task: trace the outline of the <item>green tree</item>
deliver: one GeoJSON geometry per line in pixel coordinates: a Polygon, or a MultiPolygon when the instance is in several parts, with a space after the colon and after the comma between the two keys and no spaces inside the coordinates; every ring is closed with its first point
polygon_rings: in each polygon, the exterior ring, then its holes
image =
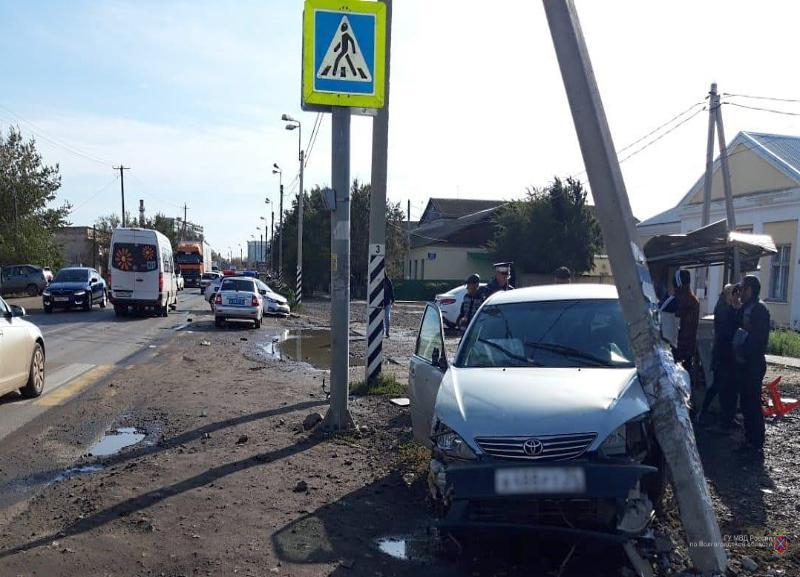
{"type": "Polygon", "coordinates": [[[491,255],[498,260],[513,260],[516,266],[527,272],[545,274],[550,274],[559,266],[568,266],[574,275],[591,271],[594,265],[594,256],[602,247],[602,239],[599,225],[587,203],[587,194],[580,181],[570,178],[564,181],[556,177],[551,185],[543,189],[529,188],[525,199],[508,203],[499,210],[495,218],[496,227],[494,239],[490,244],[491,255]]]}
{"type": "Polygon", "coordinates": [[[51,207],[61,183],[58,165],[46,165],[36,148],[34,139],[24,140],[18,128],[11,127],[6,137],[0,133],[0,208],[0,260],[0,264],[29,263],[59,267],[62,263],[61,251],[55,240],[54,234],[60,228],[70,224],[67,220],[71,207],[67,202],[56,208],[51,207]]]}

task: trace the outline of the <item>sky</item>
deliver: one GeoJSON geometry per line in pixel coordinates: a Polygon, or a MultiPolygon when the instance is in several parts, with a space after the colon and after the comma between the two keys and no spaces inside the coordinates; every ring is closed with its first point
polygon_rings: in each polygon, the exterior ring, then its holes
{"type": "MultiPolygon", "coordinates": [[[[201,224],[212,247],[224,253],[255,236],[271,208],[264,201],[278,202],[278,177],[270,172],[273,162],[282,167],[288,208],[297,170],[297,133],[285,131],[280,114],[287,113],[302,121],[304,148],[318,115],[300,111],[302,0],[172,1],[0,0],[0,130],[17,124],[26,136],[34,136],[46,163],[60,165],[62,182],[57,201],[72,204],[71,223],[90,226],[99,216],[120,212],[119,179],[112,166],[125,164],[126,209],[134,213],[143,198],[147,212],[179,216],[185,202],[189,220],[201,224]]],[[[586,177],[542,4],[540,0],[394,0],[388,182],[388,196],[404,208],[410,199],[412,219],[418,219],[429,197],[516,199],[529,187],[544,187],[556,176],[586,177]]],[[[653,0],[575,0],[616,147],[622,149],[687,109],[676,121],[622,153],[622,169],[635,217],[643,219],[674,206],[700,176],[705,164],[707,117],[702,104],[713,80],[723,93],[800,99],[800,77],[792,71],[800,4],[793,1],[714,0],[657,2],[653,0]]],[[[728,142],[741,130],[800,135],[800,117],[725,105],[722,110],[728,142]]],[[[323,115],[305,175],[306,188],[331,183],[330,117],[323,115]]],[[[371,118],[353,117],[351,178],[370,181],[371,118]]],[[[800,104],[726,96],[733,103],[800,113],[800,104]]]]}

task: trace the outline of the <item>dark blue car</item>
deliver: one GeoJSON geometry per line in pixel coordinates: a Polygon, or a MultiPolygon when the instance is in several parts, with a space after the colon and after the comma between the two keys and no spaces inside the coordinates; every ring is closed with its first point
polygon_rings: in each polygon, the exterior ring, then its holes
{"type": "Polygon", "coordinates": [[[51,313],[54,308],[65,308],[80,307],[87,311],[91,310],[94,304],[98,304],[102,308],[106,308],[107,298],[106,283],[95,269],[84,267],[70,267],[61,269],[53,280],[43,293],[43,306],[45,313],[51,313]]]}

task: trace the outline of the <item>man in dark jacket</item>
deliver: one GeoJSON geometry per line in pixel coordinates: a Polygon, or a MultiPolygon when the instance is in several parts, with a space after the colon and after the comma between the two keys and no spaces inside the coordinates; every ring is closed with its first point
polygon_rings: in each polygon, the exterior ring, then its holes
{"type": "Polygon", "coordinates": [[[765,437],[765,425],[762,411],[761,396],[763,380],[766,372],[766,362],[765,357],[770,331],[770,312],[760,298],[761,285],[757,277],[749,275],[743,279],[741,292],[742,304],[740,325],[734,336],[733,343],[736,376],[740,381],[741,407],[744,420],[745,442],[738,451],[758,458],[763,457],[763,448],[765,437]]]}
{"type": "Polygon", "coordinates": [[[486,287],[486,291],[487,297],[499,291],[505,291],[515,289],[509,282],[512,262],[501,262],[499,263],[494,263],[495,273],[495,278],[490,281],[486,287]]]}
{"type": "Polygon", "coordinates": [[[739,295],[740,289],[738,285],[727,284],[724,288],[714,309],[714,340],[712,352],[713,385],[707,391],[698,419],[704,421],[709,407],[715,396],[719,395],[722,414],[719,425],[724,429],[732,428],[735,413],[738,405],[738,391],[733,375],[734,358],[732,344],[734,334],[738,327],[738,310],[740,306],[739,295]]]}
{"type": "Polygon", "coordinates": [[[459,316],[456,321],[456,328],[465,328],[470,322],[475,313],[486,298],[486,293],[485,288],[480,288],[480,278],[478,274],[472,274],[466,280],[467,291],[464,295],[460,308],[459,316]]]}
{"type": "Polygon", "coordinates": [[[675,301],[679,302],[675,313],[680,323],[678,334],[677,346],[673,352],[676,362],[680,362],[691,376],[693,359],[696,348],[697,331],[699,320],[699,301],[690,289],[691,276],[688,270],[677,270],[673,280],[675,301]]]}
{"type": "Polygon", "coordinates": [[[393,283],[387,274],[384,278],[384,331],[385,337],[389,337],[390,335],[391,308],[395,300],[393,283]]]}

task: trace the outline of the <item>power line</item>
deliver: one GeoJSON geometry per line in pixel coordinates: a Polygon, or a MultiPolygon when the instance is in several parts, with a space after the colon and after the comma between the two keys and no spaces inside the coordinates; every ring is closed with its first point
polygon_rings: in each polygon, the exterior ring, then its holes
{"type": "Polygon", "coordinates": [[[81,208],[96,197],[119,179],[119,175],[115,175],[113,179],[108,182],[101,187],[82,202],[79,204],[71,208],[70,213],[74,212],[81,208]]]}
{"type": "Polygon", "coordinates": [[[99,164],[106,167],[112,164],[111,162],[81,151],[54,138],[47,136],[38,126],[16,114],[16,113],[3,105],[0,105],[1,108],[18,120],[28,125],[30,130],[34,135],[59,147],[75,155],[99,164]]]}
{"type": "Polygon", "coordinates": [[[631,148],[640,142],[646,139],[657,132],[691,111],[698,106],[705,104],[701,101],[694,104],[689,107],[660,125],[635,141],[629,144],[623,148],[618,150],[617,155],[631,148]]]}
{"type": "Polygon", "coordinates": [[[795,99],[775,97],[750,95],[731,93],[723,92],[721,96],[737,97],[742,98],[780,102],[795,103],[800,103],[800,99],[795,99]]]}
{"type": "Polygon", "coordinates": [[[790,116],[800,116],[800,113],[779,110],[746,105],[728,101],[721,103],[724,104],[729,105],[741,108],[753,110],[758,111],[762,111],[776,114],[790,116]]]}
{"type": "Polygon", "coordinates": [[[304,166],[307,166],[312,152],[323,120],[323,115],[319,112],[317,118],[318,122],[315,122],[315,126],[312,130],[312,134],[309,140],[309,144],[307,148],[304,166]]]}
{"type": "Polygon", "coordinates": [[[706,111],[706,107],[703,107],[690,116],[685,119],[654,139],[625,157],[619,160],[620,163],[624,162],[637,155],[651,146],[694,118],[702,112],[706,111]]]}

